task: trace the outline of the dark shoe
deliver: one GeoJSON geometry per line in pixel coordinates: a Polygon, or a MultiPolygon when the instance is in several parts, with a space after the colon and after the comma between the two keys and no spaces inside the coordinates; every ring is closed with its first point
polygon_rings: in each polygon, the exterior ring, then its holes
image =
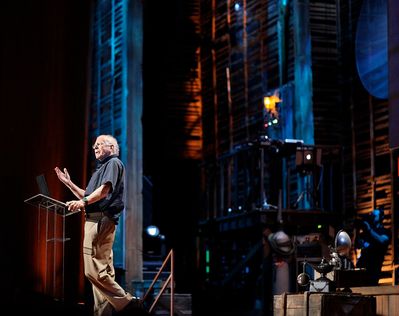
{"type": "Polygon", "coordinates": [[[133,298],[126,306],[123,310],[116,314],[119,316],[126,316],[130,315],[141,316],[150,315],[150,314],[145,308],[142,300],[137,298],[133,298]]]}
{"type": "Polygon", "coordinates": [[[142,309],[144,305],[143,306],[143,301],[141,299],[137,298],[132,298],[128,304],[125,308],[126,310],[126,308],[135,310],[138,309],[142,309]]]}

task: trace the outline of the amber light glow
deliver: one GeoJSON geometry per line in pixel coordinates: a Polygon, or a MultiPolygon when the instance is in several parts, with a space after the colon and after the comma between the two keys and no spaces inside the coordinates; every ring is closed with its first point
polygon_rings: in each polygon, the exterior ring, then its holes
{"type": "Polygon", "coordinates": [[[271,112],[274,113],[276,112],[276,103],[282,102],[281,101],[281,100],[278,96],[274,95],[270,96],[265,96],[263,100],[264,106],[266,110],[271,112]]]}

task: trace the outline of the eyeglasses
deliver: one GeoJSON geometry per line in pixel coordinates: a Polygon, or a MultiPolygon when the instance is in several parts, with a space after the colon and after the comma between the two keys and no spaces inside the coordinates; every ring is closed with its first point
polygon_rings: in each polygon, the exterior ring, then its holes
{"type": "Polygon", "coordinates": [[[96,149],[100,147],[101,146],[109,146],[112,144],[107,144],[103,142],[104,143],[97,143],[93,145],[92,144],[92,149],[96,149]]]}

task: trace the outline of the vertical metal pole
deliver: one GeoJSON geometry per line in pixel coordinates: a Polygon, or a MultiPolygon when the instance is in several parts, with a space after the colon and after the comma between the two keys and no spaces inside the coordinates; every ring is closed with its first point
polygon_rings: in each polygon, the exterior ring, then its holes
{"type": "Polygon", "coordinates": [[[291,195],[291,190],[290,186],[291,182],[291,167],[289,166],[287,166],[286,185],[286,208],[289,209],[291,208],[291,203],[290,199],[291,195]]]}
{"type": "Polygon", "coordinates": [[[369,109],[369,116],[370,116],[369,120],[370,144],[370,168],[371,188],[372,186],[371,195],[371,201],[372,205],[371,206],[374,210],[377,206],[376,188],[375,171],[375,136],[374,131],[375,127],[374,120],[374,111],[372,99],[371,95],[370,94],[368,99],[369,109]]]}
{"type": "Polygon", "coordinates": [[[65,221],[66,215],[65,216],[65,211],[63,208],[62,223],[62,242],[61,240],[62,246],[62,281],[61,287],[62,285],[61,292],[61,297],[64,301],[64,293],[65,269],[65,244],[66,240],[65,235],[65,225],[66,219],[65,221]]]}
{"type": "MultiPolygon", "coordinates": [[[[41,206],[39,203],[38,209],[38,213],[37,234],[37,254],[40,254],[41,246],[40,242],[41,238],[41,206]]],[[[38,277],[40,275],[41,259],[40,261],[41,257],[40,255],[37,255],[37,263],[36,271],[38,277]]]]}
{"type": "Polygon", "coordinates": [[[263,209],[266,204],[266,199],[264,187],[264,148],[261,144],[260,147],[260,159],[259,163],[260,171],[260,197],[259,195],[261,205],[260,206],[261,209],[263,209]]]}
{"type": "Polygon", "coordinates": [[[171,251],[171,281],[170,288],[171,286],[170,304],[170,316],[173,316],[174,314],[174,257],[173,248],[171,251]]]}
{"type": "Polygon", "coordinates": [[[57,218],[56,209],[54,209],[53,216],[52,215],[53,221],[53,266],[53,287],[52,291],[53,293],[53,297],[56,298],[57,297],[56,290],[56,276],[57,278],[56,271],[58,269],[56,269],[57,241],[58,243],[57,234],[57,218]]]}
{"type": "Polygon", "coordinates": [[[45,245],[45,267],[44,276],[45,290],[45,294],[47,294],[47,267],[48,263],[47,252],[48,234],[48,214],[49,212],[47,208],[46,209],[46,228],[45,245]]]}
{"type": "Polygon", "coordinates": [[[224,163],[224,159],[223,157],[220,161],[219,168],[219,174],[220,188],[219,195],[220,193],[219,202],[219,206],[217,212],[217,216],[224,216],[225,208],[224,192],[225,192],[224,172],[225,168],[224,163]]]}

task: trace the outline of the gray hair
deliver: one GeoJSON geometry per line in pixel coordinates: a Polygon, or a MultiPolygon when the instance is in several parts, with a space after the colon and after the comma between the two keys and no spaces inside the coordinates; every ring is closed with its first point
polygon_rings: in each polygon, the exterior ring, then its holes
{"type": "Polygon", "coordinates": [[[101,135],[105,138],[104,142],[107,144],[113,145],[114,150],[114,154],[118,156],[119,156],[119,145],[117,139],[111,135],[101,135]]]}

